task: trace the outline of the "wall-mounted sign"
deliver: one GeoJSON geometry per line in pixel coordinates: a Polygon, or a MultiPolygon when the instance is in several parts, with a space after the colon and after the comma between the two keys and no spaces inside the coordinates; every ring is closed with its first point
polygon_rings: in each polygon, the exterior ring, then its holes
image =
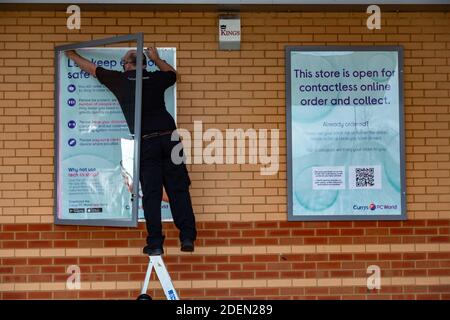
{"type": "Polygon", "coordinates": [[[397,220],[406,219],[403,117],[403,80],[402,49],[398,47],[286,47],[287,138],[288,146],[288,220],[397,220]]]}
{"type": "Polygon", "coordinates": [[[220,50],[240,50],[241,29],[240,18],[237,16],[219,16],[219,46],[220,50]]]}

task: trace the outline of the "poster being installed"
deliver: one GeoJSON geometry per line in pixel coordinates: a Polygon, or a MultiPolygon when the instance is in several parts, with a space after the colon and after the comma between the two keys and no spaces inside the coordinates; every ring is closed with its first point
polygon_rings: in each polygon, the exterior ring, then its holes
{"type": "MultiPolygon", "coordinates": [[[[57,195],[57,220],[96,220],[100,219],[111,220],[129,219],[132,213],[131,193],[133,181],[133,168],[134,140],[129,130],[120,106],[114,95],[94,77],[84,72],[63,54],[59,54],[59,99],[57,143],[58,160],[57,195]]],[[[122,71],[121,59],[130,48],[100,48],[76,49],[80,55],[106,69],[122,71]]],[[[176,118],[176,89],[174,85],[165,91],[166,106],[172,116],[176,118]]],[[[159,56],[175,67],[176,55],[175,48],[158,48],[159,56]]],[[[162,201],[162,219],[169,222],[172,218],[168,202],[162,201]]],[[[142,192],[139,191],[139,218],[143,218],[142,199],[142,192]]],[[[147,71],[153,71],[158,68],[148,58],[147,71]]]]}
{"type": "Polygon", "coordinates": [[[286,47],[287,134],[288,148],[288,220],[378,220],[406,220],[404,162],[402,80],[402,50],[398,47],[286,47]]]}

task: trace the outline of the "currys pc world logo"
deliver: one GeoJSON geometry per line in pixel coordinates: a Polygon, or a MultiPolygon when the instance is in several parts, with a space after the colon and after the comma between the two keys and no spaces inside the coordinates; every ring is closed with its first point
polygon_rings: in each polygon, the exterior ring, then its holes
{"type": "Polygon", "coordinates": [[[399,207],[395,204],[376,204],[372,202],[368,205],[360,205],[354,204],[353,206],[353,210],[358,211],[366,211],[371,210],[369,211],[382,210],[395,210],[399,207]]]}
{"type": "Polygon", "coordinates": [[[365,211],[369,210],[373,211],[376,209],[376,205],[373,202],[368,205],[356,205],[358,204],[353,205],[353,210],[360,211],[365,211]]]}

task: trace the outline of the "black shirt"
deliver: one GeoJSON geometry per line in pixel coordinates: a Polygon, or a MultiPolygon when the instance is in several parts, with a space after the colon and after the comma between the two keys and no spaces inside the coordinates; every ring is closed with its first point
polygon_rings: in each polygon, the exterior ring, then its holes
{"type": "MultiPolygon", "coordinates": [[[[148,72],[147,70],[143,70],[142,91],[142,111],[141,134],[143,135],[158,131],[176,130],[176,126],[175,121],[166,108],[164,98],[164,93],[166,89],[173,85],[176,81],[176,73],[172,71],[165,72],[161,71],[148,72]]],[[[136,70],[132,70],[123,72],[108,70],[101,67],[96,67],[96,78],[111,91],[116,97],[121,107],[131,133],[134,134],[134,115],[135,93],[135,84],[136,70]]]]}

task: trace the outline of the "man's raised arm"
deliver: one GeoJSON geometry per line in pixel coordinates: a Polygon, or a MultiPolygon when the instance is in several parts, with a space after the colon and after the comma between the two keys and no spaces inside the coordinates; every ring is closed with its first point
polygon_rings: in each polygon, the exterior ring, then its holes
{"type": "Polygon", "coordinates": [[[82,70],[94,76],[96,71],[97,66],[95,64],[88,60],[77,54],[75,50],[67,50],[69,51],[65,51],[65,55],[70,59],[74,61],[82,70]]]}
{"type": "Polygon", "coordinates": [[[149,47],[148,50],[145,50],[149,58],[153,61],[154,61],[159,70],[165,72],[170,71],[174,71],[172,72],[176,73],[176,70],[169,64],[164,60],[160,59],[159,55],[156,48],[152,47],[149,47]]]}

